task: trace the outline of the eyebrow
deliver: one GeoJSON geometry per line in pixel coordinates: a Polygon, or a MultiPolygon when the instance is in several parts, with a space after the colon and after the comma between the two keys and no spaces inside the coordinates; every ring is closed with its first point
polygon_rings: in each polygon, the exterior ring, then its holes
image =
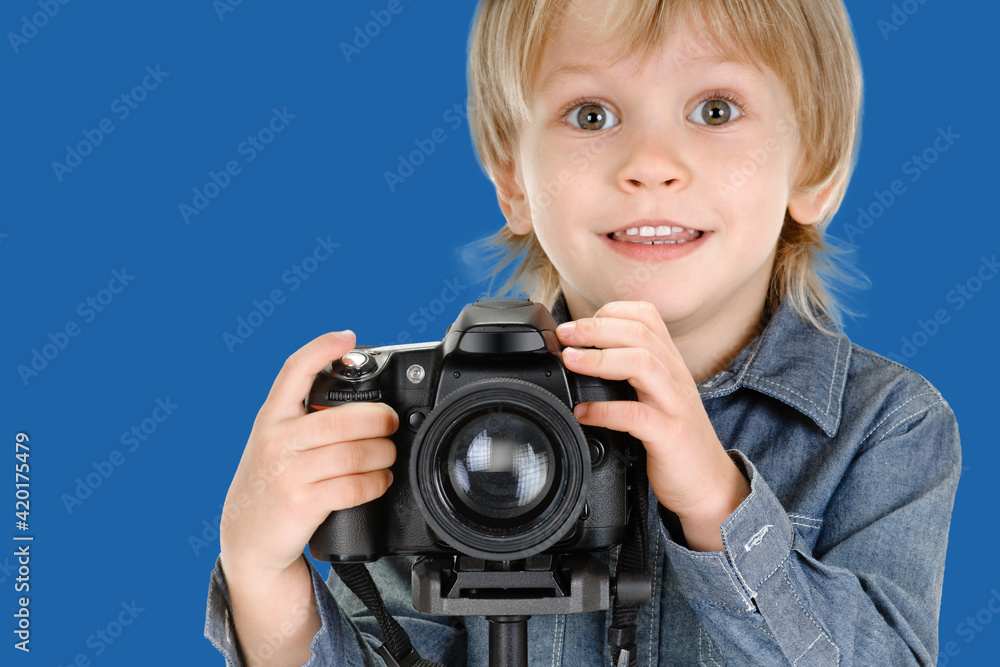
{"type": "Polygon", "coordinates": [[[593,67],[585,65],[564,65],[557,68],[548,75],[542,82],[539,89],[542,92],[546,91],[556,80],[562,76],[570,74],[591,74],[595,71],[593,67]]]}
{"type": "MultiPolygon", "coordinates": [[[[703,63],[715,65],[734,65],[744,70],[760,82],[764,82],[764,75],[752,64],[739,61],[716,54],[698,56],[687,58],[693,63],[703,63]]],[[[595,68],[589,65],[562,65],[548,74],[540,84],[539,91],[544,92],[549,88],[562,76],[574,74],[595,74],[595,68]]]]}

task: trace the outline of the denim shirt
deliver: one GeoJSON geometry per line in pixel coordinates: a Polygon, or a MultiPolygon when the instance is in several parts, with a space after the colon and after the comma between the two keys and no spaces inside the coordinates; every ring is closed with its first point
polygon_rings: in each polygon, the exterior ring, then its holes
{"type": "MultiPolygon", "coordinates": [[[[672,517],[650,493],[650,559],[653,566],[653,603],[641,609],[637,627],[638,665],[843,665],[933,665],[937,655],[939,611],[950,516],[960,472],[959,436],[954,414],[938,392],[921,375],[851,343],[845,335],[825,335],[783,305],[775,311],[763,332],[720,373],[698,384],[703,403],[720,440],[750,482],[752,492],[721,526],[724,551],[699,553],[687,549],[672,517]]],[[[483,618],[430,617],[414,611],[410,602],[410,558],[391,557],[369,565],[382,596],[423,657],[450,665],[488,666],[488,624],[483,618]]],[[[327,581],[309,564],[322,627],[312,641],[309,665],[383,666],[374,649],[383,641],[375,619],[334,574],[327,581]]],[[[529,622],[529,664],[574,667],[612,664],[607,642],[610,611],[564,616],[534,616],[529,622]]],[[[232,665],[241,665],[224,573],[218,563],[211,576],[205,634],[232,665]]],[[[559,322],[570,319],[562,298],[552,311],[559,322]]]]}

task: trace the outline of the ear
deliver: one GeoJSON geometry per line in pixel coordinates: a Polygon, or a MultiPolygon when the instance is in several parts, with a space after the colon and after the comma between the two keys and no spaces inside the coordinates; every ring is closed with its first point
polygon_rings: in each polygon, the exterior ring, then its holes
{"type": "Polygon", "coordinates": [[[507,225],[512,232],[517,235],[524,235],[532,232],[532,224],[530,206],[522,188],[520,176],[514,162],[512,160],[508,165],[504,166],[496,175],[495,183],[499,205],[507,221],[507,225]]]}
{"type": "Polygon", "coordinates": [[[816,190],[793,192],[788,203],[788,209],[792,218],[799,223],[805,225],[811,225],[819,223],[834,192],[834,182],[832,181],[816,190]]]}

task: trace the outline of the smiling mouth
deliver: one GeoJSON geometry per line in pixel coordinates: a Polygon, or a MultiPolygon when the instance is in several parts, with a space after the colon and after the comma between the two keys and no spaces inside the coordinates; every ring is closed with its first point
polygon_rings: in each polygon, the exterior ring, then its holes
{"type": "Polygon", "coordinates": [[[697,230],[675,226],[662,225],[658,226],[636,226],[608,234],[608,238],[614,241],[637,244],[654,245],[668,244],[673,245],[686,243],[701,238],[704,232],[697,230]]]}

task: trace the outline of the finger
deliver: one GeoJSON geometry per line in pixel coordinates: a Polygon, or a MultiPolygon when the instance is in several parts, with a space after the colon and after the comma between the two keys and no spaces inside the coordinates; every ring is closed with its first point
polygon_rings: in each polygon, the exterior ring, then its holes
{"type": "Polygon", "coordinates": [[[593,314],[595,318],[611,317],[616,318],[625,318],[641,322],[647,326],[653,333],[662,338],[669,338],[669,334],[666,326],[656,307],[652,303],[644,301],[613,301],[605,304],[593,314]]]}
{"type": "Polygon", "coordinates": [[[663,342],[665,347],[675,359],[683,364],[683,360],[672,338],[666,325],[655,306],[651,302],[639,301],[618,301],[607,303],[595,313],[594,318],[625,318],[642,322],[659,339],[663,342]]]}
{"type": "Polygon", "coordinates": [[[316,482],[311,485],[310,496],[314,501],[314,506],[321,509],[322,519],[329,512],[350,508],[372,501],[382,496],[392,482],[392,473],[388,470],[380,470],[371,472],[328,479],[316,482]]]}
{"type": "Polygon", "coordinates": [[[303,479],[310,483],[346,476],[354,475],[388,469],[396,460],[396,446],[387,438],[370,438],[336,443],[304,452],[296,461],[296,465],[303,468],[303,479]]]}
{"type": "Polygon", "coordinates": [[[556,330],[564,344],[580,347],[614,348],[627,347],[641,347],[649,350],[662,359],[670,353],[665,341],[661,338],[642,321],[631,319],[606,316],[602,317],[584,318],[576,321],[573,326],[562,325],[556,330]]]}
{"type": "Polygon", "coordinates": [[[674,400],[677,390],[676,382],[661,360],[645,348],[637,347],[628,348],[596,349],[567,348],[563,350],[563,362],[569,370],[581,374],[613,381],[626,380],[638,392],[641,400],[648,402],[657,409],[666,410],[678,401],[674,400]]]}
{"type": "Polygon", "coordinates": [[[288,357],[274,382],[260,413],[270,419],[287,419],[304,414],[303,401],[312,385],[313,376],[321,371],[333,360],[341,357],[355,347],[355,334],[349,330],[341,332],[331,332],[318,337],[305,345],[288,357]]]}
{"type": "Polygon", "coordinates": [[[275,435],[294,450],[306,450],[335,443],[378,437],[388,436],[395,432],[399,424],[398,414],[385,403],[369,402],[343,404],[301,416],[276,425],[275,435]]]}
{"type": "Polygon", "coordinates": [[[601,427],[627,433],[644,442],[656,442],[663,439],[669,425],[662,412],[647,404],[635,401],[600,401],[602,402],[580,403],[574,409],[574,414],[582,425],[601,427]]]}

